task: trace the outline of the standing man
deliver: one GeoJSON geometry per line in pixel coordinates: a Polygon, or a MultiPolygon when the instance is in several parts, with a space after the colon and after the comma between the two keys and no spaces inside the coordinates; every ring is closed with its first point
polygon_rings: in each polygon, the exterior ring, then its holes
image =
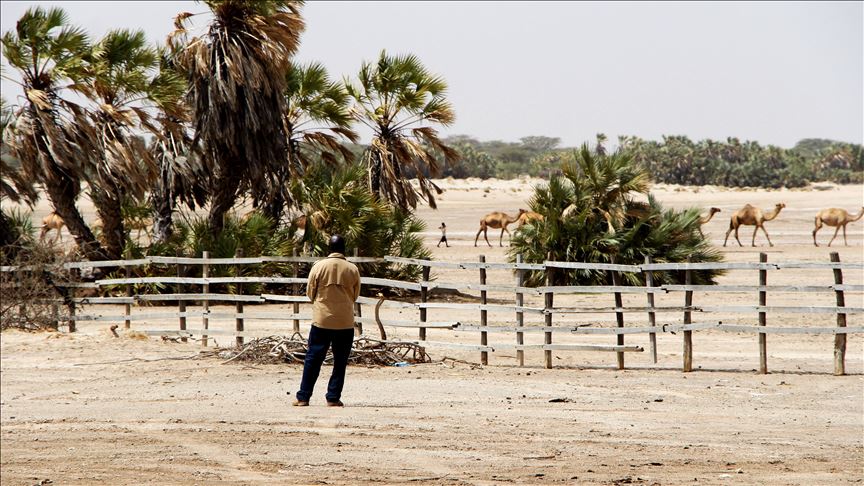
{"type": "Polygon", "coordinates": [[[333,235],[329,242],[329,255],[313,265],[308,277],[307,294],[313,305],[312,325],[309,332],[308,349],[305,359],[301,386],[292,405],[297,406],[308,406],[314,387],[327,352],[332,346],[333,360],[333,369],[326,395],[327,406],[342,407],[341,397],[347,365],[353,343],[354,331],[354,303],[360,292],[360,275],[356,266],[345,259],[345,242],[341,235],[333,235]]]}

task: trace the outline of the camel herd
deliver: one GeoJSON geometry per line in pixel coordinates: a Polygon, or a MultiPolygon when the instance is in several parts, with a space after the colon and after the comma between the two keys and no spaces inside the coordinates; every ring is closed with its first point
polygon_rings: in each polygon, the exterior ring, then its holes
{"type": "MultiPolygon", "coordinates": [[[[738,231],[741,226],[755,226],[750,245],[755,247],[755,239],[759,229],[764,233],[770,246],[774,246],[763,224],[775,219],[786,205],[779,202],[770,212],[748,204],[731,215],[729,228],[726,233],[723,247],[727,246],[729,236],[734,230],[734,236],[739,246],[743,246],[738,236],[738,231]]],[[[500,229],[499,246],[503,246],[503,236],[505,232],[511,236],[508,226],[517,222],[517,229],[534,221],[542,221],[544,216],[521,208],[515,217],[499,211],[487,214],[480,221],[480,227],[475,237],[475,248],[482,232],[487,245],[492,246],[488,239],[488,229],[500,229]]],[[[835,227],[835,232],[828,244],[829,248],[842,227],[844,243],[848,247],[846,231],[847,224],[860,220],[864,214],[863,206],[856,216],[841,208],[830,208],[819,211],[815,218],[815,227],[812,233],[814,245],[819,246],[816,237],[818,231],[824,226],[835,227]]],[[[44,241],[47,234],[52,230],[56,230],[55,243],[59,240],[64,223],[61,217],[54,212],[42,219],[40,241],[44,241]]],[[[137,220],[128,223],[127,228],[138,230],[140,239],[140,230],[149,233],[150,219],[137,220]]],[[[721,210],[715,207],[711,207],[708,214],[699,218],[700,227],[708,222],[721,210]]],[[[305,227],[306,219],[304,215],[293,222],[301,229],[305,227]]],[[[566,216],[576,208],[570,206],[563,211],[562,218],[566,216]]]]}
{"type": "MultiPolygon", "coordinates": [[[[739,246],[743,246],[738,236],[738,231],[741,226],[755,226],[751,241],[751,246],[755,246],[755,239],[759,229],[764,233],[770,246],[774,246],[763,223],[775,219],[786,206],[784,203],[777,203],[773,210],[766,212],[759,208],[748,204],[733,213],[730,219],[729,229],[726,233],[723,247],[727,246],[729,236],[734,230],[734,236],[739,246]]],[[[514,222],[518,222],[517,228],[536,220],[542,221],[544,217],[540,214],[519,208],[519,214],[514,218],[503,212],[497,211],[488,214],[480,220],[480,227],[475,238],[474,246],[476,247],[481,232],[488,245],[492,247],[487,237],[487,229],[501,229],[499,240],[499,246],[503,246],[503,236],[505,232],[510,235],[507,227],[514,222]]],[[[830,208],[819,211],[815,218],[815,228],[812,233],[814,245],[819,246],[816,235],[823,225],[835,227],[835,232],[828,244],[829,248],[842,227],[844,243],[848,247],[848,242],[846,238],[846,224],[860,220],[864,214],[864,206],[857,214],[853,216],[847,210],[840,208],[830,208]]],[[[710,221],[714,215],[720,212],[719,208],[711,207],[707,215],[700,217],[699,222],[700,227],[710,221]]],[[[571,205],[563,211],[562,217],[566,218],[575,208],[571,205]]]]}

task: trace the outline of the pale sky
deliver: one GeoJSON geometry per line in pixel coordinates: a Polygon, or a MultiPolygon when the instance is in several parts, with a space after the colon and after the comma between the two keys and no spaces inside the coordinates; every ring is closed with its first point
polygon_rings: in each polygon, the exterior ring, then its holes
{"type": "MultiPolygon", "coordinates": [[[[302,9],[307,26],[297,58],[300,62],[321,61],[334,77],[355,76],[363,60],[374,60],[380,51],[416,54],[430,71],[445,77],[458,118],[453,125],[441,130],[444,135],[467,134],[482,140],[516,141],[524,135],[560,136],[564,145],[577,145],[603,131],[613,142],[619,134],[658,140],[662,134],[687,135],[693,139],[737,137],[790,148],[801,138],[825,138],[864,143],[864,2],[669,3],[465,2],[310,2],[302,9]]],[[[161,42],[172,29],[172,19],[179,11],[204,12],[207,6],[191,2],[71,2],[1,1],[0,27],[6,33],[30,5],[61,5],[75,22],[96,37],[113,28],[142,28],[152,42],[161,42]]],[[[19,87],[4,80],[2,94],[10,102],[20,96],[19,87]]]]}

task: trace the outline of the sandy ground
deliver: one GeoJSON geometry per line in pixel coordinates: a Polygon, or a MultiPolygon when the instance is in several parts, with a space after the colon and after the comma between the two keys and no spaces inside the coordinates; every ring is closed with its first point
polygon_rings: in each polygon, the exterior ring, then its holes
{"type": "MultiPolygon", "coordinates": [[[[754,374],[759,361],[755,334],[694,332],[694,373],[681,373],[681,335],[658,335],[658,364],[651,363],[647,335],[627,336],[627,344],[645,346],[646,353],[627,353],[627,371],[614,370],[615,353],[554,352],[555,370],[542,369],[542,351],[526,352],[526,368],[516,367],[515,352],[503,348],[490,355],[490,367],[448,362],[397,368],[350,368],[341,410],[325,407],[322,394],[327,367],[310,408],[290,408],[289,395],[297,390],[301,370],[299,366],[222,364],[216,359],[194,359],[200,345],[110,336],[107,322],[84,323],[78,334],[5,332],[0,337],[0,426],[0,483],[33,484],[50,479],[55,484],[173,484],[250,483],[351,484],[371,481],[407,484],[693,484],[858,484],[864,476],[864,343],[861,335],[849,336],[846,377],[831,376],[833,336],[769,336],[769,375],[754,374]]],[[[660,186],[654,192],[668,206],[716,206],[723,210],[705,229],[720,246],[732,211],[748,201],[767,209],[778,201],[788,204],[778,219],[766,225],[776,246],[769,249],[760,233],[756,248],[731,246],[725,250],[728,261],[756,261],[761,250],[773,261],[827,261],[830,249],[811,246],[812,217],[821,206],[859,208],[864,200],[863,186],[846,186],[820,191],[738,191],[660,186]]],[[[439,210],[420,209],[419,214],[430,226],[425,237],[437,260],[466,261],[484,254],[489,261],[505,261],[506,251],[489,232],[493,247],[472,248],[479,218],[493,209],[511,212],[525,206],[533,181],[443,181],[448,190],[439,200],[439,210]],[[440,221],[446,221],[451,248],[436,248],[440,221]]],[[[832,284],[830,271],[783,270],[769,273],[769,284],[832,284]]],[[[768,326],[833,326],[834,315],[769,314],[768,326]]],[[[695,293],[695,305],[755,305],[756,295],[695,293]]],[[[835,246],[843,261],[861,261],[864,221],[849,225],[849,247],[835,246]]],[[[429,330],[429,340],[479,344],[477,332],[429,330]]],[[[602,296],[556,298],[556,306],[609,306],[613,298],[602,296]]],[[[556,320],[556,324],[612,325],[615,316],[585,314],[556,320]]],[[[431,309],[429,319],[477,323],[476,312],[431,309]]],[[[714,313],[693,319],[754,324],[756,315],[714,313]]],[[[477,363],[480,353],[429,348],[434,360],[451,357],[477,363]]],[[[609,336],[572,336],[556,333],[554,342],[612,344],[609,336]]],[[[248,322],[246,327],[264,334],[289,332],[285,322],[248,322]]],[[[757,284],[756,271],[731,271],[720,283],[757,284]]],[[[477,281],[476,271],[437,271],[439,281],[477,281]]],[[[770,294],[769,305],[805,305],[799,294],[770,294]]],[[[174,328],[176,320],[133,322],[134,329],[174,328]]],[[[511,273],[490,270],[489,283],[513,284],[511,273]]],[[[513,325],[510,313],[490,313],[490,324],[513,325]]],[[[834,296],[815,294],[808,305],[834,305],[834,296]]],[[[515,342],[512,334],[489,334],[491,345],[515,342]]],[[[681,305],[682,295],[659,296],[657,305],[681,305]]],[[[627,314],[627,326],[645,326],[644,314],[627,314]]],[[[845,272],[846,283],[864,284],[861,272],[845,272]]],[[[682,322],[679,313],[658,315],[658,323],[682,322]]],[[[864,306],[862,293],[847,295],[847,305],[864,306]]],[[[384,317],[411,318],[415,313],[390,309],[384,317]]],[[[644,296],[625,296],[625,305],[644,305],[644,296]]],[[[396,336],[415,337],[417,330],[390,329],[396,336]]],[[[539,343],[543,334],[527,334],[527,343],[539,343]]],[[[526,316],[526,325],[539,325],[540,316],[526,316]]],[[[513,296],[491,294],[491,298],[507,303],[513,296]]],[[[230,328],[232,322],[211,322],[212,327],[230,328]]],[[[855,315],[848,325],[862,326],[861,315],[855,315]]],[[[85,312],[116,313],[117,309],[90,309],[85,312]]],[[[527,305],[541,306],[539,298],[528,298],[527,305]]],[[[742,243],[748,244],[751,232],[741,232],[742,243]]],[[[43,203],[34,216],[48,212],[43,203]]],[[[823,244],[832,233],[823,229],[823,244]]]]}

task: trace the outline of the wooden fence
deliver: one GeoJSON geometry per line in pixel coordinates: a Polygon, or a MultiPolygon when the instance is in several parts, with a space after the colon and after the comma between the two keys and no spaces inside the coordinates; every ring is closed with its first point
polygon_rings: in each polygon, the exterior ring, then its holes
{"type": "MultiPolygon", "coordinates": [[[[864,262],[840,263],[838,253],[831,253],[831,262],[768,262],[764,252],[757,263],[654,263],[648,258],[642,266],[569,262],[521,263],[489,263],[484,257],[472,262],[445,262],[389,257],[380,258],[348,257],[356,263],[386,262],[422,266],[422,279],[418,282],[362,277],[362,285],[416,292],[415,301],[383,300],[360,296],[355,306],[358,333],[363,333],[363,324],[377,322],[369,306],[419,311],[418,319],[382,319],[384,326],[419,329],[418,342],[427,346],[479,351],[481,364],[488,364],[489,353],[514,349],[519,366],[524,365],[525,351],[543,351],[545,368],[552,368],[552,351],[603,351],[616,353],[618,369],[623,369],[625,352],[643,352],[642,346],[625,345],[625,335],[648,334],[651,359],[657,363],[656,334],[681,332],[683,343],[683,372],[693,370],[693,332],[708,330],[758,334],[759,373],[767,373],[767,334],[834,334],[834,374],[845,375],[846,334],[864,332],[864,327],[847,327],[847,316],[864,314],[864,307],[846,306],[845,295],[864,293],[864,285],[843,283],[843,270],[857,271],[856,277],[862,275],[864,262]],[[768,273],[786,269],[833,271],[833,285],[768,285],[768,273]],[[692,285],[694,270],[758,271],[758,285],[692,285]],[[563,269],[599,270],[609,272],[611,285],[593,286],[552,286],[554,272],[563,269]],[[768,313],[836,315],[836,327],[768,327],[768,313]],[[809,296],[819,293],[834,293],[836,306],[780,306],[767,304],[768,294],[781,292],[809,296]],[[693,303],[694,292],[749,294],[758,298],[758,305],[699,306],[693,303]],[[600,294],[612,296],[615,305],[598,307],[555,306],[556,296],[600,294]],[[479,344],[428,341],[428,329],[479,332],[479,344]],[[555,317],[584,315],[615,314],[614,327],[556,324],[555,317]],[[431,268],[476,272],[478,283],[449,283],[430,279],[431,268]],[[553,343],[554,334],[615,336],[615,344],[575,344],[553,343]],[[707,319],[691,320],[694,313],[704,316],[713,313],[754,315],[757,319],[754,326],[707,319]],[[471,293],[474,303],[430,302],[430,296],[438,289],[471,293]],[[478,320],[436,321],[428,315],[438,309],[478,312],[478,320]],[[654,272],[684,272],[684,285],[654,285],[654,272]],[[656,306],[655,295],[683,293],[682,306],[656,306]],[[510,272],[513,285],[487,284],[489,270],[510,272]],[[526,271],[545,272],[546,286],[524,287],[526,271]],[[645,286],[621,285],[621,275],[638,272],[644,275],[645,286]],[[488,333],[515,333],[513,344],[489,344],[488,333]],[[624,305],[622,295],[645,294],[647,305],[624,305]],[[489,293],[512,295],[512,304],[489,303],[489,293]],[[543,344],[524,344],[525,333],[543,333],[543,344]],[[504,325],[489,325],[489,312],[508,315],[504,325]],[[682,322],[657,323],[658,314],[683,316],[682,322]],[[525,305],[525,296],[543,298],[543,307],[525,305]],[[542,317],[542,325],[526,325],[525,316],[542,317]],[[625,327],[625,316],[636,326],[625,327]]],[[[305,256],[212,258],[205,251],[202,258],[187,258],[154,256],[133,260],[67,263],[66,270],[106,267],[125,268],[125,277],[69,284],[70,289],[125,286],[125,296],[95,297],[73,297],[67,329],[74,332],[78,321],[122,321],[127,329],[132,322],[171,318],[179,320],[176,329],[145,330],[149,335],[199,336],[204,347],[212,335],[233,335],[238,345],[256,332],[247,330],[246,320],[291,321],[293,333],[300,330],[300,322],[311,322],[311,313],[300,313],[300,306],[310,304],[301,291],[307,279],[299,276],[299,264],[315,262],[318,258],[305,256]],[[237,270],[264,263],[292,264],[292,276],[210,276],[211,266],[230,265],[237,270]],[[177,276],[131,277],[131,267],[145,265],[175,265],[177,276]],[[290,295],[269,293],[245,294],[243,284],[278,284],[291,287],[290,295]],[[124,305],[124,315],[81,314],[77,306],[124,305]],[[155,311],[132,313],[133,306],[165,301],[177,303],[177,312],[155,311]],[[135,284],[174,285],[174,293],[135,294],[132,289],[135,284]],[[243,305],[269,303],[292,303],[292,313],[259,311],[243,305]],[[235,330],[210,329],[210,319],[234,319],[235,330]],[[191,265],[202,265],[201,277],[181,277],[182,268],[191,265]],[[234,303],[235,312],[213,312],[210,303],[234,303]],[[213,293],[210,285],[233,284],[234,293],[213,293]],[[189,328],[189,318],[201,318],[201,328],[189,328]],[[188,310],[186,305],[200,302],[200,310],[188,310]]],[[[27,268],[1,267],[0,272],[22,272],[27,268]]]]}

